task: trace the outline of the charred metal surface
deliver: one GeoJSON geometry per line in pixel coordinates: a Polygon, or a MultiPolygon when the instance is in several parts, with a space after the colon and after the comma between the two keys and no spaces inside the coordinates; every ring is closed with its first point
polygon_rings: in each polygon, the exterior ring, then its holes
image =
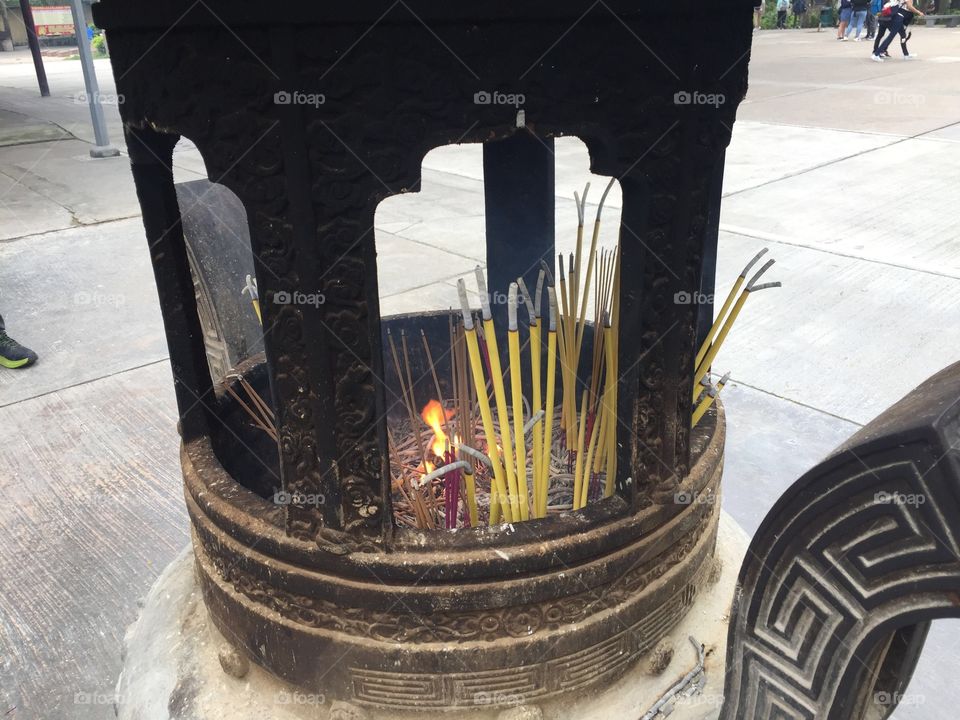
{"type": "Polygon", "coordinates": [[[762,720],[767,718],[843,720],[856,717],[888,717],[896,706],[914,668],[930,620],[960,616],[960,368],[960,362],[935,375],[865,427],[826,460],[801,478],[778,502],[755,535],[741,573],[729,637],[724,719],[762,720]]]}

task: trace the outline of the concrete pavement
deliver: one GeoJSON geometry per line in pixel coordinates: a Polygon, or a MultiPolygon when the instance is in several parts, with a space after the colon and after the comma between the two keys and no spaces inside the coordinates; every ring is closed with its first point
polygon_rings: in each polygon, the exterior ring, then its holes
{"type": "MultiPolygon", "coordinates": [[[[0,307],[11,333],[39,351],[42,361],[28,372],[0,372],[0,424],[9,433],[0,449],[0,487],[9,501],[0,506],[0,524],[13,538],[0,553],[0,711],[14,706],[16,719],[107,718],[115,673],[124,626],[136,616],[136,602],[187,538],[177,462],[172,387],[139,212],[125,158],[91,160],[87,154],[92,137],[78,63],[66,60],[47,62],[53,98],[39,99],[29,60],[0,53],[0,307]]],[[[838,43],[830,31],[764,31],[755,36],[749,96],[741,107],[728,154],[721,225],[718,290],[724,293],[746,260],[764,245],[778,261],[769,274],[785,286],[752,299],[714,366],[734,377],[724,396],[729,421],[724,505],[750,533],[782,491],[832,448],[922,380],[960,355],[960,72],[960,30],[915,27],[911,47],[922,60],[870,63],[865,43],[838,43]]],[[[483,181],[478,146],[438,148],[425,158],[422,192],[388,199],[377,212],[377,236],[383,312],[413,311],[453,305],[455,280],[483,259],[483,181]]],[[[897,720],[952,718],[960,693],[948,674],[960,640],[957,623],[937,622],[909,693],[915,701],[896,711],[897,720]]],[[[557,142],[557,227],[560,250],[572,250],[576,214],[571,194],[590,178],[586,149],[572,137],[557,142]]],[[[184,181],[203,176],[203,162],[188,142],[177,147],[177,178],[184,181]]],[[[620,200],[616,190],[608,202],[603,243],[613,245],[620,200]]],[[[106,60],[97,62],[101,91],[115,93],[106,60]]],[[[112,142],[122,144],[116,107],[106,106],[112,142]]],[[[594,177],[593,202],[604,179],[594,177]]]]}

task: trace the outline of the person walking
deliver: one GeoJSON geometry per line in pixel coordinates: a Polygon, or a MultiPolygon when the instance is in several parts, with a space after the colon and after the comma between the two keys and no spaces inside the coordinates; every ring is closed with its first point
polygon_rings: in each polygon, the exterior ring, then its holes
{"type": "Polygon", "coordinates": [[[845,32],[851,18],[853,9],[852,0],[839,0],[839,22],[837,40],[845,40],[845,32]]]}
{"type": "Polygon", "coordinates": [[[761,25],[764,6],[762,1],[761,3],[754,6],[754,31],[758,31],[761,29],[761,25]]]}
{"type": "Polygon", "coordinates": [[[789,7],[789,0],[777,0],[777,14],[776,29],[786,29],[787,16],[789,7]]]}
{"type": "Polygon", "coordinates": [[[4,319],[0,315],[0,367],[14,369],[23,368],[33,364],[37,359],[37,355],[32,350],[21,345],[7,335],[5,331],[4,319]]]}
{"type": "Polygon", "coordinates": [[[802,27],[802,18],[807,10],[806,0],[793,0],[794,28],[802,27]]]}
{"type": "Polygon", "coordinates": [[[879,31],[871,58],[874,62],[883,62],[885,54],[888,58],[887,48],[896,35],[900,36],[901,49],[904,59],[912,60],[917,58],[916,54],[910,54],[906,46],[910,36],[905,28],[912,22],[914,16],[924,17],[924,13],[915,6],[912,0],[889,0],[881,13],[881,18],[889,8],[889,24],[887,30],[886,38],[881,42],[881,37],[879,31]]]}
{"type": "Polygon", "coordinates": [[[852,0],[852,15],[844,36],[844,40],[848,40],[852,32],[854,41],[860,41],[863,31],[870,0],[852,0]]]}
{"type": "Polygon", "coordinates": [[[882,10],[883,0],[871,0],[869,10],[866,17],[867,39],[873,39],[876,35],[878,23],[878,16],[881,10],[882,10]]]}

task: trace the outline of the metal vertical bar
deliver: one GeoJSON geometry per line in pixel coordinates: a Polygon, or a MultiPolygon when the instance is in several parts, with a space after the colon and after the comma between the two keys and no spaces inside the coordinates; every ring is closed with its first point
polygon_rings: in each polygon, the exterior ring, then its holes
{"type": "Polygon", "coordinates": [[[50,97],[50,91],[44,67],[31,6],[29,0],[20,0],[20,7],[26,31],[29,47],[31,52],[39,86],[41,97],[50,97]]]}
{"type": "Polygon", "coordinates": [[[172,155],[178,136],[161,134],[149,129],[127,128],[127,146],[153,267],[168,346],[180,419],[180,433],[185,441],[209,434],[210,421],[208,406],[214,399],[202,328],[197,311],[196,296],[182,229],[181,217],[173,180],[172,155]]]}
{"type": "Polygon", "coordinates": [[[110,145],[103,111],[100,101],[98,84],[93,63],[92,53],[87,38],[85,17],[82,6],[82,0],[70,0],[73,19],[85,84],[88,104],[90,109],[95,138],[95,146],[89,150],[91,157],[97,158],[110,157],[119,155],[119,151],[115,146],[110,145]]]}
{"type": "MultiPolygon", "coordinates": [[[[498,329],[503,330],[503,337],[498,337],[498,345],[506,348],[507,306],[505,300],[509,284],[521,276],[531,291],[536,287],[541,259],[553,268],[555,248],[555,164],[553,139],[538,138],[525,131],[520,131],[511,138],[483,144],[483,168],[486,223],[488,287],[492,296],[491,309],[498,329]]],[[[521,323],[526,323],[526,316],[521,312],[521,323]]],[[[547,300],[543,299],[542,306],[547,308],[547,300]]]]}

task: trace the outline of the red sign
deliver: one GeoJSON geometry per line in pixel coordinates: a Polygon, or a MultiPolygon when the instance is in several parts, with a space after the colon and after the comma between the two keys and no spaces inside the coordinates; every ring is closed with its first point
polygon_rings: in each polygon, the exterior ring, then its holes
{"type": "Polygon", "coordinates": [[[34,7],[33,12],[37,35],[41,37],[54,37],[73,36],[75,32],[72,13],[70,6],[47,6],[43,7],[34,7]]]}

